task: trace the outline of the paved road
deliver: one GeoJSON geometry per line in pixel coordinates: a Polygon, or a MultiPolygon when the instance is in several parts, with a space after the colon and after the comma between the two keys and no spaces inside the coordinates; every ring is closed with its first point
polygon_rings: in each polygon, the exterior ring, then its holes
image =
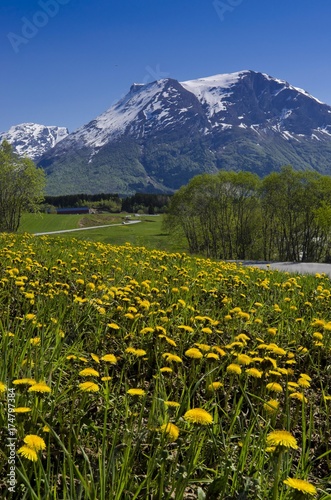
{"type": "Polygon", "coordinates": [[[128,221],[124,223],[114,224],[105,225],[88,227],[84,227],[72,229],[53,231],[48,232],[32,233],[36,236],[48,235],[55,234],[59,234],[78,231],[89,230],[103,228],[117,226],[126,226],[131,224],[135,224],[141,222],[140,220],[131,220],[133,221],[128,221]]]}
{"type": "Polygon", "coordinates": [[[305,274],[309,274],[324,273],[330,277],[331,277],[331,264],[317,263],[303,263],[281,262],[275,262],[249,261],[243,261],[242,264],[245,265],[256,266],[263,269],[274,269],[285,272],[305,274]]]}

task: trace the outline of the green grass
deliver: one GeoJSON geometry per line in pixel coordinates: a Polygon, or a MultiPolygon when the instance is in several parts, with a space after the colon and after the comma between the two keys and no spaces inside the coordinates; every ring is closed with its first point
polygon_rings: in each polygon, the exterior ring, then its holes
{"type": "MultiPolygon", "coordinates": [[[[187,251],[187,245],[184,238],[167,233],[162,229],[163,216],[140,216],[141,223],[131,225],[121,224],[125,220],[126,214],[114,214],[64,215],[42,214],[24,214],[19,230],[20,233],[34,233],[72,229],[83,227],[88,227],[111,224],[120,224],[120,226],[100,228],[89,230],[85,230],[69,233],[63,233],[62,237],[69,239],[76,238],[80,240],[95,241],[119,245],[127,243],[137,246],[143,246],[150,249],[156,249],[170,251],[187,251]]],[[[132,220],[138,220],[133,216],[131,216],[132,220]]]]}

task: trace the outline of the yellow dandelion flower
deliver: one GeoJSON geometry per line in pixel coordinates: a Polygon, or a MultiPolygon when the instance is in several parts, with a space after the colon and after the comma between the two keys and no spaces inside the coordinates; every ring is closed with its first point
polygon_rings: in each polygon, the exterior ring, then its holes
{"type": "Polygon", "coordinates": [[[165,373],[166,372],[170,373],[173,372],[172,368],[168,367],[161,367],[160,370],[161,373],[165,373]]]}
{"type": "Polygon", "coordinates": [[[316,319],[311,323],[311,326],[318,327],[322,327],[327,323],[324,320],[316,319]]]}
{"type": "Polygon", "coordinates": [[[298,387],[299,387],[299,384],[295,382],[288,382],[287,385],[289,390],[293,390],[298,387]]]}
{"type": "Polygon", "coordinates": [[[222,387],[223,387],[223,383],[217,381],[215,382],[214,382],[208,385],[207,389],[210,391],[215,391],[222,387]]]}
{"type": "Polygon", "coordinates": [[[273,344],[269,344],[271,345],[267,346],[267,350],[268,350],[277,355],[283,356],[286,355],[286,351],[278,346],[273,344]]]}
{"type": "Polygon", "coordinates": [[[305,480],[304,480],[293,478],[288,477],[287,479],[283,481],[286,485],[295,490],[307,495],[311,496],[315,496],[317,495],[317,491],[314,485],[305,480]]]}
{"type": "Polygon", "coordinates": [[[96,363],[100,364],[100,360],[98,356],[92,353],[90,354],[92,358],[96,363]]]}
{"type": "Polygon", "coordinates": [[[147,333],[153,333],[155,329],[151,327],[146,327],[141,330],[140,331],[141,334],[143,335],[147,333]]]}
{"type": "Polygon", "coordinates": [[[134,396],[136,396],[140,397],[145,395],[145,390],[144,390],[140,388],[132,388],[127,391],[127,394],[134,396]]]}
{"type": "Polygon", "coordinates": [[[99,391],[99,387],[96,383],[90,382],[79,383],[79,389],[84,392],[97,392],[99,391]]]}
{"type": "Polygon", "coordinates": [[[6,391],[7,389],[6,385],[2,382],[0,382],[0,393],[2,393],[6,391]]]}
{"type": "Polygon", "coordinates": [[[92,368],[88,368],[81,370],[79,373],[80,376],[93,376],[98,377],[100,376],[99,372],[92,368]]]}
{"type": "Polygon", "coordinates": [[[32,320],[37,317],[36,316],[36,315],[32,313],[28,313],[30,314],[26,314],[25,317],[27,320],[32,320]]]}
{"type": "Polygon", "coordinates": [[[65,358],[68,360],[77,359],[77,356],[75,355],[69,355],[65,358]]]}
{"type": "Polygon", "coordinates": [[[116,330],[120,329],[120,325],[119,327],[116,323],[108,323],[107,326],[112,329],[115,330],[116,330]]]}
{"type": "Polygon", "coordinates": [[[180,403],[173,401],[164,401],[164,404],[168,407],[180,407],[180,403]]]}
{"type": "Polygon", "coordinates": [[[275,370],[277,367],[277,361],[274,359],[270,357],[266,356],[267,357],[264,357],[263,361],[266,365],[271,364],[275,370]]]}
{"type": "Polygon", "coordinates": [[[277,370],[280,374],[284,375],[288,375],[288,370],[284,368],[278,367],[277,370]]]}
{"type": "Polygon", "coordinates": [[[105,377],[101,377],[101,380],[104,382],[109,381],[113,378],[109,376],[103,376],[105,377]]]}
{"type": "Polygon", "coordinates": [[[275,336],[277,333],[277,328],[269,328],[267,331],[269,334],[275,336]]]}
{"type": "Polygon", "coordinates": [[[282,387],[279,383],[275,382],[271,382],[266,385],[266,389],[271,392],[275,392],[279,393],[283,392],[283,388],[282,387]]]}
{"type": "Polygon", "coordinates": [[[30,344],[35,346],[40,345],[41,341],[41,338],[39,337],[35,337],[30,339],[30,344]]]}
{"type": "Polygon", "coordinates": [[[31,386],[28,390],[28,392],[36,392],[45,393],[49,393],[51,392],[51,388],[45,383],[43,382],[39,382],[41,383],[36,383],[32,385],[31,386]]]}
{"type": "Polygon", "coordinates": [[[201,408],[194,408],[190,410],[189,410],[185,413],[183,417],[187,422],[196,424],[207,425],[211,424],[213,421],[212,415],[205,410],[201,408]]]}
{"type": "Polygon", "coordinates": [[[267,413],[272,414],[276,413],[279,407],[279,401],[278,401],[274,399],[268,401],[262,406],[267,413]]]}
{"type": "Polygon", "coordinates": [[[298,381],[298,385],[301,387],[306,388],[310,387],[310,383],[307,379],[303,378],[299,378],[298,381]]]}
{"type": "Polygon", "coordinates": [[[285,430],[276,430],[269,433],[266,440],[268,446],[278,446],[288,448],[297,449],[298,447],[297,442],[294,436],[289,432],[285,430]]]}
{"type": "Polygon", "coordinates": [[[180,325],[179,324],[178,329],[181,329],[189,333],[195,332],[193,331],[195,330],[191,327],[186,325],[180,325]]]}
{"type": "Polygon", "coordinates": [[[162,432],[167,435],[167,438],[172,441],[176,441],[179,435],[179,429],[175,424],[168,422],[170,423],[163,424],[160,428],[161,432],[162,432]]]}
{"type": "Polygon", "coordinates": [[[36,451],[32,449],[28,446],[24,445],[25,446],[20,447],[18,451],[19,454],[31,461],[37,462],[38,458],[36,451]]]}
{"type": "Polygon", "coordinates": [[[27,413],[31,411],[31,408],[27,407],[16,407],[14,410],[15,413],[27,413]]]}
{"type": "Polygon", "coordinates": [[[24,378],[20,379],[17,379],[13,380],[13,384],[16,385],[32,385],[36,384],[36,381],[34,379],[28,378],[24,378]]]}
{"type": "Polygon", "coordinates": [[[35,451],[41,451],[47,448],[44,440],[40,437],[39,436],[30,434],[31,435],[27,435],[24,439],[24,443],[30,448],[35,451]]]}
{"type": "Polygon", "coordinates": [[[135,316],[133,316],[135,315],[131,313],[128,313],[124,314],[124,317],[129,318],[127,319],[133,320],[135,316]]]}
{"type": "Polygon", "coordinates": [[[178,356],[174,354],[170,353],[165,353],[161,356],[165,358],[167,362],[171,362],[182,363],[182,359],[178,356]]]}
{"type": "Polygon", "coordinates": [[[307,403],[308,401],[307,399],[302,393],[298,392],[294,392],[289,395],[289,397],[292,399],[296,399],[302,402],[303,402],[307,403]]]}
{"type": "Polygon", "coordinates": [[[206,352],[210,350],[211,348],[210,346],[206,344],[197,343],[193,344],[196,346],[202,351],[206,352]]]}
{"type": "Polygon", "coordinates": [[[249,368],[251,369],[246,369],[245,372],[246,372],[248,376],[250,376],[254,378],[261,378],[263,374],[263,371],[261,371],[255,368],[249,368]]]}
{"type": "Polygon", "coordinates": [[[125,352],[130,354],[130,353],[138,357],[141,357],[146,355],[147,353],[145,350],[141,349],[137,349],[130,347],[126,349],[125,352]]]}
{"type": "Polygon", "coordinates": [[[186,351],[185,352],[185,356],[195,359],[201,359],[203,356],[202,352],[199,349],[195,348],[191,348],[186,351]]]}
{"type": "Polygon", "coordinates": [[[177,346],[176,342],[172,339],[165,335],[164,337],[166,341],[169,345],[171,345],[175,347],[177,346]]]}
{"type": "Polygon", "coordinates": [[[243,365],[250,365],[248,364],[252,363],[252,358],[249,356],[245,354],[239,354],[236,359],[236,364],[243,365]]]}
{"type": "Polygon", "coordinates": [[[217,354],[213,353],[208,353],[204,356],[208,359],[217,360],[219,360],[219,356],[217,354]]]}
{"type": "Polygon", "coordinates": [[[242,341],[246,343],[246,341],[250,340],[250,336],[249,338],[246,334],[242,333],[240,334],[236,336],[235,335],[235,340],[240,341],[242,341]]]}
{"type": "Polygon", "coordinates": [[[106,362],[108,362],[112,364],[117,364],[117,359],[115,355],[111,354],[107,354],[103,356],[102,355],[101,360],[102,360],[106,362]]]}
{"type": "Polygon", "coordinates": [[[43,432],[47,432],[46,433],[50,432],[50,427],[48,425],[44,425],[43,429],[42,427],[43,432]]]}
{"type": "Polygon", "coordinates": [[[300,376],[300,378],[304,379],[310,382],[312,381],[312,380],[310,376],[304,373],[301,373],[300,376]]]}
{"type": "Polygon", "coordinates": [[[205,327],[200,330],[204,333],[208,334],[212,334],[212,329],[208,328],[210,327],[205,327]]]}
{"type": "Polygon", "coordinates": [[[226,352],[224,350],[217,346],[213,346],[212,349],[217,352],[220,356],[225,356],[226,354],[226,352]]]}
{"type": "Polygon", "coordinates": [[[226,369],[227,373],[231,374],[235,374],[240,375],[242,372],[241,367],[237,364],[233,363],[233,364],[228,365],[226,369]]]}
{"type": "Polygon", "coordinates": [[[269,370],[268,373],[268,375],[273,375],[277,377],[281,377],[282,375],[283,374],[278,371],[280,370],[275,371],[277,370],[269,370]]]}

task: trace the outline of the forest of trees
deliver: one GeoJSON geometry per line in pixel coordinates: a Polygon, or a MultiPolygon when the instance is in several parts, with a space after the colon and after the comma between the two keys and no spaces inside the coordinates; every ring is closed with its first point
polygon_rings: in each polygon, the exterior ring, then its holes
{"type": "Polygon", "coordinates": [[[165,223],[167,228],[173,232],[177,230],[183,231],[187,240],[190,252],[204,255],[212,258],[232,260],[246,260],[326,262],[331,261],[331,178],[311,171],[295,171],[291,166],[285,166],[278,172],[273,172],[261,180],[257,175],[247,172],[220,171],[216,174],[205,174],[195,177],[185,186],[179,189],[172,198],[165,223]]]}

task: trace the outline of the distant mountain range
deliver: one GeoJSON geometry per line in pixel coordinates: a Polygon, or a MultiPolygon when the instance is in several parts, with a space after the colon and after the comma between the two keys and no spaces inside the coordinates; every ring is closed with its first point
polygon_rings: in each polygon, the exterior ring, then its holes
{"type": "MultiPolygon", "coordinates": [[[[216,172],[220,169],[247,170],[262,176],[279,169],[282,165],[290,164],[296,169],[308,169],[331,175],[331,108],[303,90],[266,74],[250,71],[242,71],[182,82],[169,78],[147,84],[134,84],[126,96],[100,116],[68,135],[66,128],[45,127],[53,138],[52,128],[57,138],[63,135],[62,139],[51,144],[48,139],[39,147],[39,134],[28,132],[26,141],[21,137],[15,145],[18,151],[31,155],[48,174],[48,194],[57,194],[110,192],[128,194],[138,191],[149,192],[173,192],[197,174],[216,172]]],[[[7,140],[12,141],[9,130],[7,140]]]]}
{"type": "Polygon", "coordinates": [[[16,150],[21,156],[25,155],[36,161],[45,153],[55,146],[60,141],[66,137],[69,133],[68,129],[64,127],[51,126],[47,126],[31,123],[26,123],[10,127],[9,132],[0,133],[0,141],[1,143],[4,139],[11,143],[16,150]]]}

